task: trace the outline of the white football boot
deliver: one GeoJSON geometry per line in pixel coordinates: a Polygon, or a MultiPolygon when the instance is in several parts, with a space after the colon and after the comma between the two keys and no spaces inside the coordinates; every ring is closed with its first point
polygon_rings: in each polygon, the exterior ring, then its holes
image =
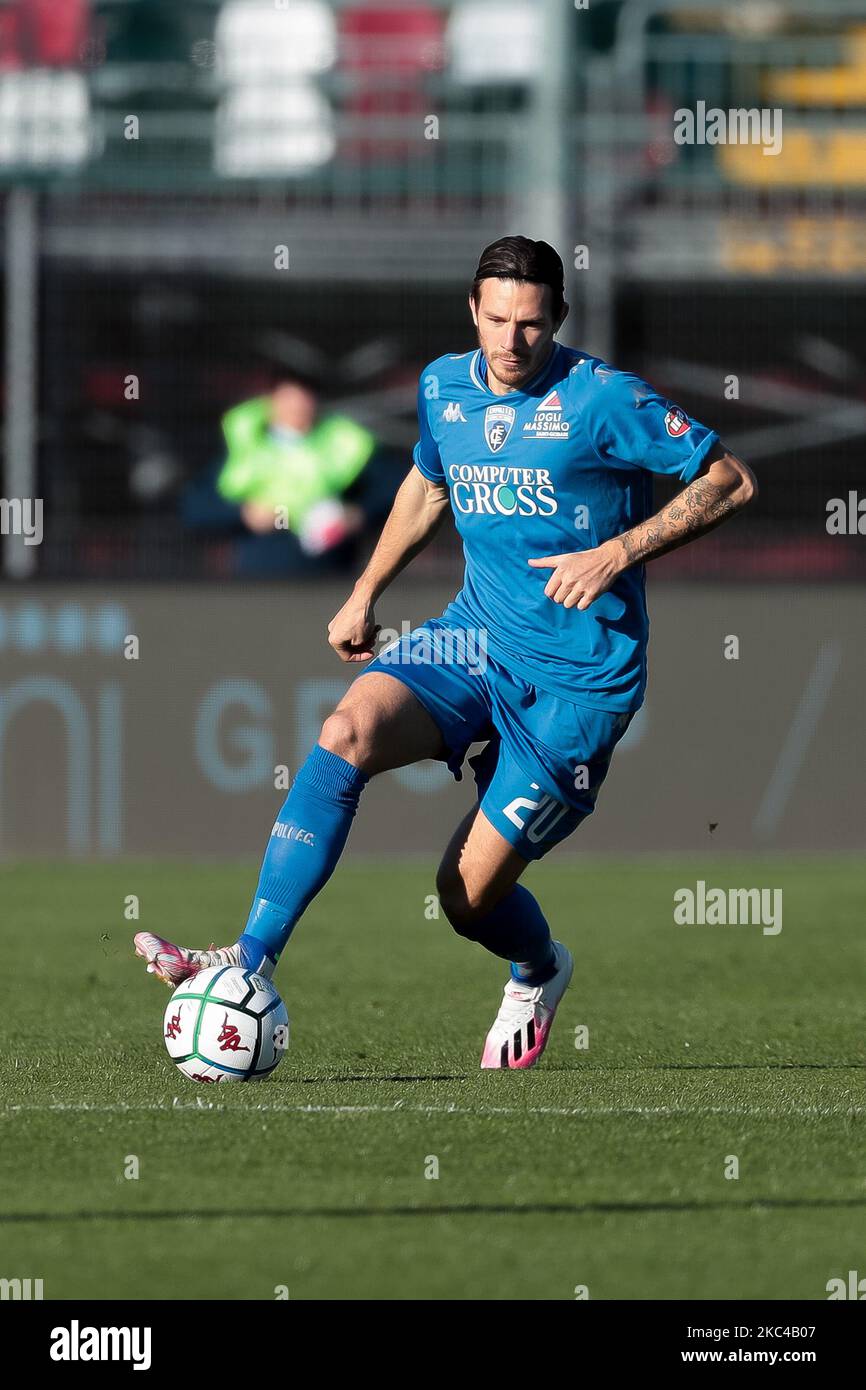
{"type": "Polygon", "coordinates": [[[574,964],[572,954],[562,943],[554,942],[557,970],[550,980],[541,985],[531,986],[512,979],[507,983],[499,1012],[486,1038],[480,1065],[482,1069],[527,1069],[535,1065],[545,1049],[557,1008],[570,982],[574,964]]]}
{"type": "MultiPolygon", "coordinates": [[[[135,953],[146,960],[148,973],[152,973],[173,989],[182,982],[204,969],[219,966],[236,966],[247,969],[240,957],[240,948],[238,944],[222,948],[212,947],[204,952],[186,949],[148,932],[139,932],[134,937],[135,953]]],[[[273,973],[273,964],[266,959],[257,972],[263,975],[273,973]]]]}

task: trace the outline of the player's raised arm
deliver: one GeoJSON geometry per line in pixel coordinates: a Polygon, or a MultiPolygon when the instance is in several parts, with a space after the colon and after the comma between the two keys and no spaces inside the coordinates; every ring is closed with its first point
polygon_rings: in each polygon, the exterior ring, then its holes
{"type": "Polygon", "coordinates": [[[750,469],[719,442],[709,452],[696,477],[661,510],[629,530],[589,550],[530,559],[528,563],[534,567],[549,568],[552,572],[545,588],[546,595],[564,607],[584,610],[609,589],[620,573],[634,565],[653,559],[705,534],[740,511],[757,495],[757,483],[750,469]]]}
{"type": "Polygon", "coordinates": [[[659,512],[615,539],[622,551],[625,561],[623,568],[658,557],[710,531],[741,510],[757,495],[757,482],[749,467],[719,443],[705,461],[698,475],[659,512]]]}
{"type": "Polygon", "coordinates": [[[345,662],[368,661],[373,655],[373,644],[380,625],[375,624],[374,605],[380,596],[403,569],[430,541],[441,523],[449,502],[448,488],[444,483],[434,482],[425,477],[417,466],[413,466],[397,493],[392,508],[366,569],[356,583],[351,596],[328,625],[329,643],[345,662]]]}

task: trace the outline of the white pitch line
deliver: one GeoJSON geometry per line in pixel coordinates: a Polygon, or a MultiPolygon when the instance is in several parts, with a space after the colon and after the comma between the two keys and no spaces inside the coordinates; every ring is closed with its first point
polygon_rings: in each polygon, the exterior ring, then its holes
{"type": "Polygon", "coordinates": [[[823,642],[819,650],[778,756],[777,761],[753,821],[753,829],[757,835],[767,839],[778,828],[806,757],[811,742],[823,714],[842,660],[842,644],[838,639],[823,642]]]}
{"type": "Polygon", "coordinates": [[[81,1113],[110,1114],[216,1112],[231,1114],[267,1113],[343,1115],[376,1115],[401,1114],[491,1116],[550,1116],[583,1118],[640,1116],[661,1117],[721,1116],[777,1119],[818,1117],[827,1118],[847,1118],[866,1114],[866,1105],[785,1107],[733,1106],[616,1106],[536,1107],[433,1105],[406,1105],[402,1100],[389,1105],[330,1105],[266,1103],[234,1107],[203,1100],[182,1101],[176,1098],[171,1105],[164,1102],[103,1105],[79,1102],[5,1106],[0,1112],[0,1117],[10,1117],[26,1113],[81,1113]]]}

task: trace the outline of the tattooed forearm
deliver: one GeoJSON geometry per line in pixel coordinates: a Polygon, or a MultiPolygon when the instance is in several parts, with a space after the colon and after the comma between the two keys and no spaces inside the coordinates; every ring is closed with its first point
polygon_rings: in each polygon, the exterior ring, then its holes
{"type": "Polygon", "coordinates": [[[743,507],[753,496],[753,481],[747,470],[745,481],[738,480],[716,483],[705,475],[698,477],[657,514],[617,538],[625,554],[627,566],[660,556],[715,528],[743,507]]]}

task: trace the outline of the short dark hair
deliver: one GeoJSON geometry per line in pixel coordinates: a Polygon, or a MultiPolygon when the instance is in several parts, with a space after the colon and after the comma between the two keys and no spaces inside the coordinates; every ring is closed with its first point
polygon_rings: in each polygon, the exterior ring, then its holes
{"type": "Polygon", "coordinates": [[[564,303],[564,273],[562,260],[554,248],[544,241],[535,241],[522,236],[506,236],[490,244],[482,251],[472,285],[473,303],[478,304],[482,282],[490,277],[546,285],[551,289],[554,318],[558,317],[564,303]]]}
{"type": "Polygon", "coordinates": [[[322,382],[320,374],[312,369],[295,368],[294,366],[276,363],[272,363],[269,367],[268,374],[268,390],[272,392],[285,385],[295,385],[317,395],[322,392],[322,382]]]}

